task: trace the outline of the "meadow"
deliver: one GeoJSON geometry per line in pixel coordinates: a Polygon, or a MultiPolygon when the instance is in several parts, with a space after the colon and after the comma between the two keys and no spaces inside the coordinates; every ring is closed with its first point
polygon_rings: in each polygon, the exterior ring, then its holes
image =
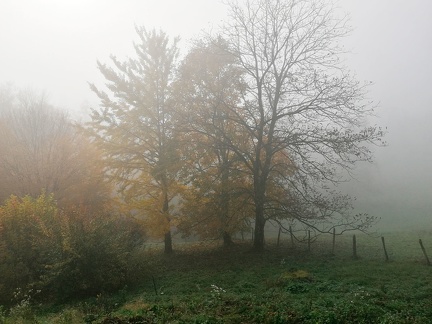
{"type": "Polygon", "coordinates": [[[17,303],[9,312],[3,311],[0,316],[0,323],[432,323],[432,267],[428,265],[417,240],[422,239],[426,250],[432,252],[432,232],[395,232],[382,234],[386,241],[389,262],[385,260],[380,234],[371,235],[357,234],[357,258],[353,259],[352,234],[337,235],[334,253],[332,253],[332,236],[322,236],[312,243],[309,251],[306,243],[291,245],[289,236],[283,234],[278,247],[275,239],[268,240],[264,253],[251,253],[249,241],[238,241],[230,248],[223,248],[216,242],[178,243],[174,254],[169,256],[163,254],[160,245],[146,245],[139,257],[143,259],[139,284],[124,289],[114,294],[100,294],[89,299],[72,301],[66,304],[39,304],[32,300],[31,294],[17,296],[17,303]]]}

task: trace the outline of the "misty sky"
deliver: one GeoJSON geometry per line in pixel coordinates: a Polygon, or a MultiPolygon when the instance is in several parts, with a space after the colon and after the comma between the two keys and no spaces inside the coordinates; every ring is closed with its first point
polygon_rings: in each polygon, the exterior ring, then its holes
{"type": "MultiPolygon", "coordinates": [[[[357,181],[352,181],[346,189],[359,197],[358,205],[363,210],[383,217],[383,224],[399,224],[404,220],[432,228],[432,136],[430,123],[432,118],[432,0],[338,0],[341,11],[349,12],[354,30],[351,36],[345,40],[345,46],[353,51],[346,63],[359,79],[373,82],[369,96],[378,106],[379,124],[388,127],[388,147],[376,149],[376,163],[371,166],[360,166],[357,172],[357,181]]],[[[109,55],[113,54],[122,59],[132,54],[132,41],[136,40],[134,24],[163,29],[171,35],[180,35],[185,47],[189,39],[200,34],[200,30],[215,28],[225,17],[225,7],[217,0],[43,0],[0,0],[0,85],[10,81],[19,88],[28,87],[48,93],[50,102],[69,111],[76,113],[91,105],[97,105],[97,99],[89,90],[87,82],[101,84],[103,80],[96,68],[96,60],[109,63],[109,55]]]]}

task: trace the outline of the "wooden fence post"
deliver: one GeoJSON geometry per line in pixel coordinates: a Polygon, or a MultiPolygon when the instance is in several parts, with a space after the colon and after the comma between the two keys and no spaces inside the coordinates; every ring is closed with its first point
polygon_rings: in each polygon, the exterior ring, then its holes
{"type": "Polygon", "coordinates": [[[383,247],[386,261],[387,263],[389,260],[388,254],[386,248],[385,241],[384,237],[381,237],[383,247]]]}
{"type": "Polygon", "coordinates": [[[311,239],[310,230],[308,230],[308,252],[312,251],[311,250],[311,239]]]}
{"type": "Polygon", "coordinates": [[[280,226],[279,228],[277,240],[277,247],[279,247],[280,242],[281,228],[280,226]]]}
{"type": "Polygon", "coordinates": [[[332,253],[334,256],[335,248],[335,239],[336,237],[335,228],[333,228],[333,233],[332,248],[332,253]]]}
{"type": "Polygon", "coordinates": [[[424,255],[426,259],[428,265],[430,266],[431,264],[426,252],[425,248],[424,247],[421,239],[419,239],[419,243],[420,245],[424,255]]]}
{"type": "Polygon", "coordinates": [[[356,236],[354,233],[353,238],[353,258],[356,259],[358,258],[357,251],[356,236]]]}
{"type": "Polygon", "coordinates": [[[293,237],[291,225],[290,224],[289,232],[290,230],[291,245],[292,248],[294,245],[294,237],[293,237]]]}
{"type": "Polygon", "coordinates": [[[290,231],[291,245],[291,247],[294,247],[294,233],[293,235],[291,224],[289,230],[290,231]]]}

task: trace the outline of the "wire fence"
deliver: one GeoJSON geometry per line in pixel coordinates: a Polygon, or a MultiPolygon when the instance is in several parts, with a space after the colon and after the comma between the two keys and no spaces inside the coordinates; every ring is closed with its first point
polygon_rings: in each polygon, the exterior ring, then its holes
{"type": "MultiPolygon", "coordinates": [[[[282,253],[307,253],[311,255],[335,257],[351,259],[355,258],[359,259],[389,262],[419,262],[431,265],[432,255],[432,231],[414,231],[410,230],[404,231],[365,234],[360,232],[346,232],[340,235],[330,233],[317,235],[306,230],[292,230],[292,232],[276,227],[266,228],[266,245],[279,248],[282,253]]],[[[174,237],[174,250],[186,250],[191,248],[203,250],[209,250],[222,246],[222,241],[217,239],[203,240],[197,237],[183,238],[179,235],[174,237]]],[[[242,233],[233,236],[234,242],[252,245],[253,237],[253,231],[242,233]]],[[[156,250],[163,249],[163,241],[150,241],[145,244],[145,248],[149,250],[156,250]]]]}
{"type": "Polygon", "coordinates": [[[313,236],[308,241],[308,233],[302,236],[307,238],[300,241],[293,239],[289,233],[280,230],[277,235],[272,236],[268,241],[288,251],[294,249],[301,250],[312,254],[323,255],[332,255],[344,258],[352,258],[372,260],[393,261],[408,261],[425,263],[431,265],[430,258],[432,251],[432,232],[422,231],[408,231],[366,234],[364,233],[345,233],[341,235],[325,234],[313,236]]]}

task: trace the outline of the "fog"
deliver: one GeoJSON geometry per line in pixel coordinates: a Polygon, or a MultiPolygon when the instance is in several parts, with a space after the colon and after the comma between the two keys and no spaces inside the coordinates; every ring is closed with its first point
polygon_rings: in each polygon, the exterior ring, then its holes
{"type": "MultiPolygon", "coordinates": [[[[338,6],[341,13],[346,12],[350,15],[353,31],[345,41],[345,47],[352,52],[346,58],[345,64],[356,74],[358,79],[373,82],[368,96],[377,106],[375,119],[369,121],[388,128],[387,147],[375,148],[375,160],[372,165],[360,164],[355,173],[355,179],[341,187],[357,197],[356,209],[381,217],[380,228],[399,228],[406,227],[431,229],[432,211],[432,137],[429,124],[432,119],[432,22],[430,15],[432,4],[429,0],[397,1],[383,0],[339,0],[338,6]]],[[[103,80],[96,68],[96,60],[108,63],[110,53],[122,59],[133,54],[132,42],[136,40],[134,24],[151,28],[161,28],[173,36],[181,35],[183,49],[187,48],[190,39],[199,35],[200,31],[216,29],[219,22],[225,18],[225,7],[217,0],[127,0],[123,1],[103,0],[82,1],[56,0],[2,0],[0,4],[0,84],[10,82],[19,87],[28,87],[47,92],[52,103],[76,115],[83,114],[89,106],[97,105],[97,97],[89,90],[88,82],[102,84],[103,80]]]]}
{"type": "Polygon", "coordinates": [[[349,1],[346,7],[351,12],[352,24],[356,29],[347,42],[354,50],[348,65],[357,73],[359,80],[371,80],[374,84],[370,90],[370,96],[378,105],[377,113],[379,117],[378,123],[388,128],[386,139],[388,147],[376,149],[375,165],[361,167],[357,172],[359,181],[350,184],[351,189],[359,199],[358,207],[383,218],[381,226],[386,227],[398,227],[431,228],[432,213],[432,173],[430,167],[432,163],[432,151],[430,125],[432,118],[432,63],[430,59],[432,52],[432,22],[428,17],[432,4],[428,1],[417,0],[408,2],[400,1],[349,1]]]}

